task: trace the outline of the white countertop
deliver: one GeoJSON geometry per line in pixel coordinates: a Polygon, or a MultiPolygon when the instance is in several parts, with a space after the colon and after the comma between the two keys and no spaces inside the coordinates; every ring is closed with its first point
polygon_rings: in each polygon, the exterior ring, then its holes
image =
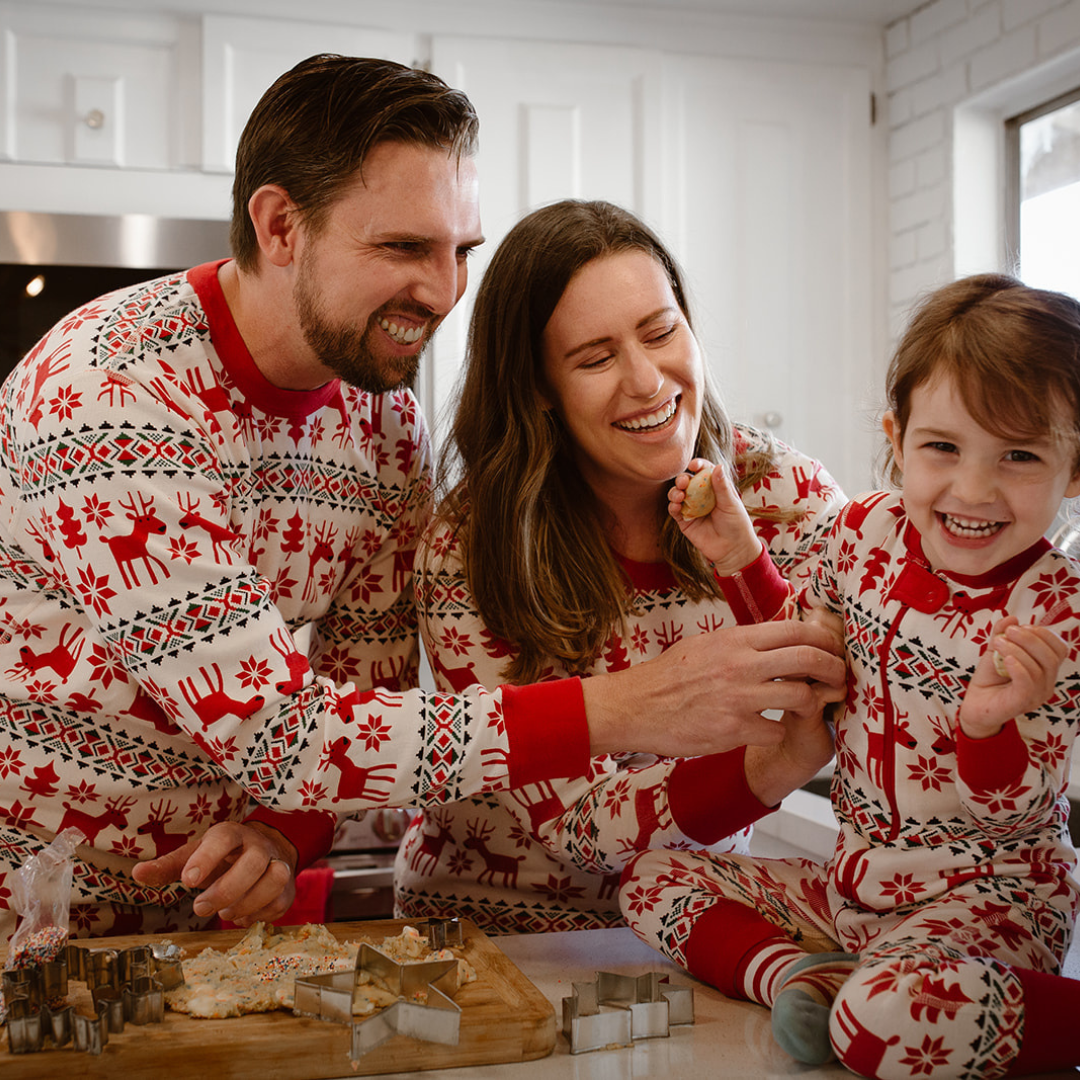
{"type": "MultiPolygon", "coordinates": [[[[816,1068],[804,1067],[785,1054],[772,1040],[769,1010],[749,1003],[729,1000],[715,990],[690,978],[680,969],[638,940],[628,928],[494,938],[497,945],[553,1004],[558,1034],[552,1055],[534,1061],[413,1073],[383,1074],[392,1077],[421,1077],[425,1080],[587,1080],[634,1080],[641,1077],[694,1078],[714,1076],[729,1080],[765,1080],[776,1077],[798,1076],[801,1080],[822,1080],[853,1076],[837,1064],[816,1068]],[[672,1028],[669,1037],[636,1041],[632,1047],[572,1054],[562,1030],[562,999],[572,994],[572,983],[593,981],[598,971],[635,976],[656,970],[668,974],[672,982],[694,986],[695,1023],[672,1028]]],[[[1080,978],[1080,949],[1075,944],[1066,963],[1066,974],[1080,978]]],[[[1075,1071],[1040,1075],[1042,1080],[1077,1076],[1075,1071]]]]}

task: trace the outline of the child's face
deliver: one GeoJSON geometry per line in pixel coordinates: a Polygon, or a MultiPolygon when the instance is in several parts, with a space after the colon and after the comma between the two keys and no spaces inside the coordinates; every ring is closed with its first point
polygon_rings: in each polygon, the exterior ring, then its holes
{"type": "Polygon", "coordinates": [[[934,569],[965,575],[982,575],[1033,545],[1050,528],[1063,498],[1080,494],[1080,476],[1074,474],[1075,446],[1049,434],[1037,439],[1006,439],[985,430],[972,418],[950,378],[943,378],[921,385],[913,391],[908,425],[901,441],[897,422],[891,412],[884,417],[884,428],[892,443],[895,459],[903,473],[904,504],[911,520],[921,534],[924,553],[934,569]]]}

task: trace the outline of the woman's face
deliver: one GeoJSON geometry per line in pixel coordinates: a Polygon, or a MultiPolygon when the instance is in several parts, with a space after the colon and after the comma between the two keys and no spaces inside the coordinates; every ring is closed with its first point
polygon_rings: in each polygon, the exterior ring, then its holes
{"type": "Polygon", "coordinates": [[[543,332],[544,372],[548,386],[545,401],[561,418],[575,447],[578,464],[587,483],[604,501],[653,493],[686,467],[693,454],[701,416],[704,368],[698,345],[677,302],[663,266],[644,251],[629,251],[601,257],[585,265],[570,281],[543,332]]]}

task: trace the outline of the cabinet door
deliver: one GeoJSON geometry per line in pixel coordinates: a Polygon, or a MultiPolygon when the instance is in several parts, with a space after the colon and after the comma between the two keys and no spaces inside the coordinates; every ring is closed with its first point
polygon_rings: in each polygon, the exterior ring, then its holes
{"type": "Polygon", "coordinates": [[[0,81],[0,152],[7,160],[32,163],[119,166],[146,169],[174,168],[189,163],[191,117],[187,110],[192,99],[188,72],[197,68],[197,54],[180,21],[164,16],[10,4],[0,7],[0,39],[3,43],[3,77],[0,81]]]}
{"type": "Polygon", "coordinates": [[[879,444],[874,414],[883,384],[883,370],[875,355],[871,193],[870,73],[862,67],[740,61],[686,56],[666,60],[669,145],[664,152],[667,198],[661,229],[681,258],[695,302],[696,328],[730,415],[764,428],[824,462],[851,495],[870,486],[872,457],[879,444]]]}
{"type": "Polygon", "coordinates": [[[203,57],[204,79],[203,112],[203,168],[208,171],[233,172],[238,139],[255,103],[275,80],[301,60],[321,52],[394,60],[411,66],[417,62],[416,41],[414,35],[337,25],[259,18],[242,18],[208,15],[203,18],[203,57]]]}
{"type": "Polygon", "coordinates": [[[659,160],[649,153],[649,133],[657,128],[660,102],[657,54],[639,49],[574,44],[441,36],[433,40],[432,70],[454,87],[467,92],[480,117],[479,157],[482,222],[486,241],[471,262],[468,293],[442,327],[421,370],[420,400],[430,421],[441,431],[440,413],[450,397],[463,356],[468,311],[487,260],[509,228],[527,212],[549,202],[568,197],[609,199],[644,215],[655,200],[660,177],[659,160]]]}

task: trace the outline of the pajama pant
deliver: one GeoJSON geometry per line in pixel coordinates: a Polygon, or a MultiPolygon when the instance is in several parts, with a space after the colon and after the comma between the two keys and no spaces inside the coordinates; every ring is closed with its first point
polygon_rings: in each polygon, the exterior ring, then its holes
{"type": "Polygon", "coordinates": [[[624,872],[619,904],[628,923],[640,938],[686,968],[685,945],[698,916],[722,898],[753,908],[809,952],[842,951],[860,954],[860,964],[838,994],[830,1018],[830,1037],[839,1061],[855,1073],[884,1080],[914,1076],[988,1078],[1003,1076],[1019,1050],[1024,1030],[1023,992],[1012,966],[1057,975],[1068,949],[1077,912],[1078,892],[1071,879],[1035,884],[1026,879],[985,876],[966,881],[929,900],[878,912],[855,906],[831,888],[825,866],[803,859],[763,860],[747,856],[648,850],[637,857],[624,872]]]}

